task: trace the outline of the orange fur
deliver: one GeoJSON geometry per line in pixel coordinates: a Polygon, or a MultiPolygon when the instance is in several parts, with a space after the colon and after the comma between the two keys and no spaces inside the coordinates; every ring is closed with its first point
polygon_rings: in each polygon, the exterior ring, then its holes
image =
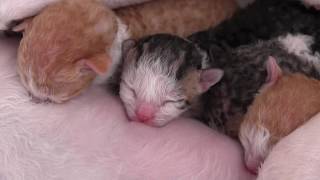
{"type": "Polygon", "coordinates": [[[216,25],[233,14],[237,8],[236,2],[232,0],[157,0],[153,0],[153,1],[116,10],[116,14],[128,25],[133,38],[139,38],[149,34],[164,33],[168,33],[183,36],[187,36],[193,33],[216,25]]]}
{"type": "Polygon", "coordinates": [[[61,102],[79,94],[84,88],[88,86],[95,77],[95,73],[88,71],[84,61],[97,64],[97,67],[105,71],[109,63],[110,59],[106,53],[106,48],[110,48],[117,30],[117,26],[106,26],[97,31],[94,27],[103,22],[115,22],[116,20],[111,11],[98,1],[76,0],[66,0],[55,4],[44,9],[42,13],[34,18],[31,23],[26,26],[23,38],[20,44],[18,56],[18,68],[23,83],[35,96],[46,99],[47,98],[57,102],[61,102]]]}
{"type": "Polygon", "coordinates": [[[290,74],[288,75],[284,75],[273,85],[264,88],[254,101],[247,113],[241,126],[247,126],[248,124],[259,129],[262,127],[266,128],[270,134],[270,138],[269,145],[271,146],[278,142],[282,138],[287,135],[300,126],[320,111],[320,83],[319,81],[305,76],[301,74],[290,74]]]}
{"type": "Polygon", "coordinates": [[[156,33],[172,33],[178,35],[185,36],[197,31],[219,23],[224,19],[231,16],[236,8],[236,3],[232,0],[204,0],[200,1],[196,0],[158,0],[113,11],[105,6],[98,0],[63,0],[46,8],[32,20],[25,23],[17,29],[25,28],[25,32],[19,48],[18,57],[18,69],[23,84],[33,96],[42,99],[48,99],[52,101],[60,103],[80,94],[90,85],[97,74],[106,75],[118,61],[111,52],[115,42],[119,41],[117,37],[120,28],[118,19],[127,25],[129,36],[131,33],[131,38],[137,38],[156,33]]]}

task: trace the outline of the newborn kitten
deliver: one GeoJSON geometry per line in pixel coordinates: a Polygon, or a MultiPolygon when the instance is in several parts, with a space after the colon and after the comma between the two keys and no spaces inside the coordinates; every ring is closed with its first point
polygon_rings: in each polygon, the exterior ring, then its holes
{"type": "Polygon", "coordinates": [[[16,27],[15,30],[25,30],[19,49],[18,64],[18,69],[23,83],[27,90],[34,96],[42,100],[50,100],[59,103],[66,101],[84,91],[98,75],[96,83],[105,83],[114,72],[120,61],[121,49],[121,44],[125,39],[132,38],[139,38],[146,35],[161,32],[171,33],[183,36],[185,36],[218,23],[223,19],[231,15],[236,8],[235,2],[231,0],[178,0],[172,1],[170,0],[154,1],[143,4],[118,9],[114,11],[104,6],[103,3],[97,0],[92,1],[88,0],[63,0],[47,7],[37,16],[33,19],[26,20],[24,23],[16,27]],[[219,7],[217,11],[213,10],[219,7]]]}
{"type": "Polygon", "coordinates": [[[269,153],[272,148],[277,142],[303,124],[320,111],[320,81],[306,76],[298,73],[292,74],[282,74],[280,67],[278,67],[277,62],[269,60],[267,65],[269,78],[264,85],[249,108],[241,125],[239,136],[241,142],[245,150],[245,160],[247,168],[253,171],[257,171],[260,165],[269,153]]]}
{"type": "Polygon", "coordinates": [[[264,42],[260,42],[254,45],[240,47],[217,60],[208,59],[207,54],[193,43],[187,40],[178,37],[167,35],[159,35],[149,37],[135,43],[126,43],[127,49],[124,58],[125,66],[123,70],[122,79],[120,86],[120,96],[125,105],[128,114],[131,119],[143,122],[150,125],[157,126],[162,126],[169,122],[184,112],[191,108],[190,114],[210,125],[210,126],[226,132],[231,135],[237,136],[240,122],[249,105],[252,103],[254,96],[264,83],[267,76],[267,72],[265,68],[265,63],[270,55],[275,56],[280,65],[285,72],[300,72],[319,79],[320,78],[318,57],[313,55],[310,48],[313,42],[311,36],[299,35],[290,35],[264,42]]]}
{"type": "Polygon", "coordinates": [[[160,126],[164,125],[180,114],[186,111],[195,100],[195,98],[207,90],[211,86],[220,80],[223,74],[221,70],[215,69],[207,69],[207,65],[208,61],[206,53],[198,48],[195,44],[185,39],[180,38],[176,36],[165,34],[159,34],[144,38],[138,41],[130,40],[123,43],[123,49],[124,66],[120,86],[120,96],[125,106],[128,116],[133,120],[138,121],[155,126],[160,126]]]}
{"type": "Polygon", "coordinates": [[[107,8],[98,0],[65,0],[47,7],[41,14],[32,19],[28,20],[23,24],[15,28],[17,29],[24,28],[25,30],[18,52],[18,70],[22,83],[33,96],[42,100],[49,100],[60,103],[80,94],[84,88],[89,86],[91,82],[95,77],[97,72],[101,74],[109,70],[112,63],[109,54],[105,51],[112,48],[112,43],[118,31],[117,27],[109,26],[105,22],[116,22],[116,18],[111,15],[112,11],[107,8]]]}

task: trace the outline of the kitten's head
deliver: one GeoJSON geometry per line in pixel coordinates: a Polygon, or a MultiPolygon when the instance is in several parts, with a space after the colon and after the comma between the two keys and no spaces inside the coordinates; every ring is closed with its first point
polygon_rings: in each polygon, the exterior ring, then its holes
{"type": "Polygon", "coordinates": [[[63,1],[48,7],[37,16],[24,22],[16,27],[16,30],[24,30],[23,35],[18,52],[18,70],[22,83],[32,96],[40,100],[49,100],[58,103],[66,101],[82,93],[91,83],[97,74],[102,74],[108,71],[111,60],[106,50],[110,49],[118,28],[114,25],[117,23],[112,11],[105,8],[99,2],[98,4],[93,1],[89,1],[80,8],[75,8],[82,2],[72,1],[63,1]]]}
{"type": "MultiPolygon", "coordinates": [[[[258,126],[247,119],[241,125],[239,134],[239,138],[242,145],[244,149],[244,156],[245,164],[248,170],[255,174],[258,172],[258,169],[263,162],[270,150],[270,134],[268,130],[262,126],[258,126]]],[[[257,115],[255,118],[259,118],[257,115]]]]}
{"type": "Polygon", "coordinates": [[[120,96],[125,106],[128,115],[130,119],[148,124],[154,126],[163,126],[176,117],[187,110],[199,95],[205,92],[222,78],[223,72],[218,69],[204,69],[208,60],[207,54],[189,41],[175,36],[163,34],[159,34],[153,36],[147,37],[137,42],[132,40],[128,40],[123,43],[123,49],[124,67],[120,87],[120,96]]]}
{"type": "Polygon", "coordinates": [[[244,149],[245,163],[247,168],[252,172],[257,173],[258,169],[263,162],[266,157],[274,144],[274,133],[272,129],[273,125],[270,126],[274,120],[270,114],[279,113],[278,109],[274,109],[274,103],[277,98],[268,97],[270,88],[273,87],[281,76],[282,72],[275,59],[270,56],[266,62],[267,76],[265,83],[261,88],[259,94],[255,98],[252,104],[249,108],[241,124],[239,132],[239,138],[242,145],[244,149]]]}
{"type": "Polygon", "coordinates": [[[25,59],[20,56],[18,66],[18,70],[20,77],[22,83],[27,90],[33,98],[37,100],[38,102],[49,101],[57,103],[61,103],[66,101],[82,93],[91,83],[96,76],[96,74],[87,64],[87,60],[89,63],[89,59],[75,59],[74,63],[67,62],[59,64],[42,64],[44,65],[26,63],[25,59]]]}

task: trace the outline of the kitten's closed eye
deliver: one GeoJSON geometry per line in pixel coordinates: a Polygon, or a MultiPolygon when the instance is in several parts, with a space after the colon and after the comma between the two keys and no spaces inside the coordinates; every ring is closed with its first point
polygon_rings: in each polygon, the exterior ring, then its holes
{"type": "Polygon", "coordinates": [[[136,97],[137,99],[137,95],[134,89],[130,86],[128,82],[124,80],[120,80],[124,83],[122,84],[125,85],[132,93],[135,99],[136,97]]]}
{"type": "Polygon", "coordinates": [[[167,100],[162,103],[162,106],[164,106],[168,104],[172,104],[171,103],[176,106],[177,106],[178,109],[183,109],[187,108],[188,104],[187,100],[183,99],[180,99],[176,100],[167,100]]]}

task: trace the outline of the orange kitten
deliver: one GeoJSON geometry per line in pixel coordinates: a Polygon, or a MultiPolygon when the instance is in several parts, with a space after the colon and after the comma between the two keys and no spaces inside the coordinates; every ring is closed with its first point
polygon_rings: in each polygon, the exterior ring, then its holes
{"type": "Polygon", "coordinates": [[[90,85],[91,81],[95,78],[96,73],[103,73],[107,71],[111,63],[110,55],[106,53],[106,49],[110,49],[117,31],[117,26],[108,26],[106,22],[116,22],[116,19],[111,10],[107,8],[102,4],[95,0],[90,1],[86,0],[65,0],[48,7],[39,15],[25,23],[25,32],[18,51],[18,70],[23,84],[32,95],[42,100],[51,100],[55,102],[63,102],[79,94],[85,88],[90,85]]]}
{"type": "Polygon", "coordinates": [[[241,124],[239,138],[245,150],[245,158],[247,167],[254,171],[256,170],[268,154],[271,149],[277,142],[303,124],[320,111],[320,82],[317,80],[298,73],[282,75],[281,69],[278,66],[275,61],[269,60],[268,73],[270,78],[261,90],[246,114],[244,120],[241,124]]]}

